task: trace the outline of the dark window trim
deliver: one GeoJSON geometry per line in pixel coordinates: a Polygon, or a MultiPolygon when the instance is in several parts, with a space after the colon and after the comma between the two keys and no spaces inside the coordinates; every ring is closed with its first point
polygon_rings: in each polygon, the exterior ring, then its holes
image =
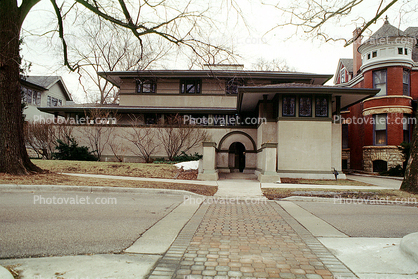
{"type": "Polygon", "coordinates": [[[198,78],[193,78],[189,79],[181,79],[180,82],[180,86],[179,90],[180,94],[201,94],[202,92],[202,79],[198,78]],[[195,90],[198,92],[191,93],[183,92],[183,84],[185,89],[186,88],[186,84],[193,84],[195,88],[195,90]],[[196,90],[197,87],[198,90],[196,90]]]}
{"type": "Polygon", "coordinates": [[[313,99],[312,95],[299,95],[298,98],[298,109],[299,107],[298,113],[298,117],[308,118],[313,116],[313,99]],[[308,115],[301,115],[301,101],[300,103],[301,98],[309,98],[310,100],[310,114],[308,115]]]}
{"type": "MultiPolygon", "coordinates": [[[[411,81],[411,77],[410,72],[408,69],[403,69],[403,75],[406,71],[408,74],[408,85],[407,94],[404,94],[404,91],[403,94],[405,96],[410,96],[411,81]]],[[[403,80],[403,85],[405,85],[404,81],[403,80]]]]}
{"type": "Polygon", "coordinates": [[[230,79],[225,81],[225,91],[226,95],[237,95],[238,93],[238,86],[242,86],[244,85],[244,81],[242,79],[238,79],[234,78],[235,79],[230,79]],[[234,92],[231,92],[232,91],[234,92]]]}
{"type": "MultiPolygon", "coordinates": [[[[377,70],[372,72],[372,78],[373,84],[373,88],[376,88],[375,77],[374,78],[375,74],[375,73],[380,72],[384,72],[385,74],[385,94],[383,95],[378,94],[380,93],[380,92],[375,95],[378,96],[387,96],[387,69],[380,69],[382,70],[377,70]]],[[[383,83],[379,83],[377,84],[381,84],[383,83]]]]}
{"type": "Polygon", "coordinates": [[[297,98],[298,98],[297,96],[287,95],[283,95],[282,98],[282,106],[281,106],[282,108],[281,113],[282,117],[296,117],[296,113],[297,113],[296,111],[298,103],[297,105],[297,98]],[[294,110],[293,114],[285,115],[284,112],[284,98],[293,98],[295,99],[294,104],[294,110]]]}
{"type": "Polygon", "coordinates": [[[136,94],[154,94],[156,93],[156,89],[157,85],[155,80],[149,79],[140,79],[136,81],[136,94]],[[143,92],[143,86],[139,86],[142,84],[145,84],[143,83],[148,83],[151,85],[151,89],[150,92],[143,92]]]}
{"type": "MultiPolygon", "coordinates": [[[[387,119],[387,114],[386,114],[376,114],[372,116],[376,119],[374,119],[373,130],[373,145],[376,146],[385,146],[389,143],[387,141],[388,139],[388,129],[387,124],[388,126],[387,119]],[[383,144],[378,144],[376,143],[376,120],[377,116],[383,116],[383,115],[385,116],[386,122],[385,134],[385,143],[383,144]]],[[[378,131],[382,131],[384,130],[377,130],[378,131]]]]}
{"type": "Polygon", "coordinates": [[[325,95],[318,95],[320,96],[315,96],[314,101],[315,99],[315,117],[324,118],[328,117],[329,115],[329,97],[325,95]],[[327,102],[327,106],[326,109],[327,113],[326,116],[317,115],[317,113],[316,100],[320,98],[325,98],[327,102]]]}

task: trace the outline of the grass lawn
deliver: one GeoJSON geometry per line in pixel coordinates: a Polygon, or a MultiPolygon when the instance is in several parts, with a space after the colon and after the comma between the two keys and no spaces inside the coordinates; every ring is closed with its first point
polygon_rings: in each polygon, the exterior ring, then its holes
{"type": "MultiPolygon", "coordinates": [[[[280,199],[285,198],[291,196],[300,196],[321,197],[325,197],[332,198],[336,196],[343,198],[368,199],[372,200],[383,199],[391,201],[406,199],[412,201],[418,202],[418,194],[413,194],[398,190],[350,190],[328,189],[302,189],[304,188],[296,189],[268,188],[264,188],[266,189],[262,189],[263,193],[267,198],[271,200],[276,199],[280,199]]],[[[416,207],[418,204],[415,204],[416,207]]]]}
{"type": "Polygon", "coordinates": [[[49,173],[45,174],[39,174],[23,176],[17,176],[4,174],[0,174],[0,184],[38,185],[59,185],[82,186],[94,186],[117,187],[147,188],[183,190],[189,191],[198,194],[209,196],[213,196],[217,190],[216,186],[197,185],[176,183],[154,182],[148,182],[128,180],[93,178],[71,176],[54,173],[49,173]]]}
{"type": "Polygon", "coordinates": [[[78,161],[56,160],[43,160],[33,159],[32,162],[39,167],[52,172],[61,173],[78,173],[99,174],[110,175],[127,176],[153,178],[166,178],[171,179],[175,177],[179,172],[177,168],[170,164],[156,164],[134,163],[105,162],[89,161],[78,161]]]}
{"type": "Polygon", "coordinates": [[[332,180],[324,179],[306,179],[286,178],[281,178],[281,183],[301,184],[305,184],[326,185],[335,185],[356,186],[374,186],[374,185],[366,183],[356,181],[347,179],[332,180]]]}

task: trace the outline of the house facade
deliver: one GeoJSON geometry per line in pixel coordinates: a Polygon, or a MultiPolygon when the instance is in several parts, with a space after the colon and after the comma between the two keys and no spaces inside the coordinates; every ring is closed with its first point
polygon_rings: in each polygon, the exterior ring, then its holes
{"type": "MultiPolygon", "coordinates": [[[[412,118],[415,110],[414,106],[418,97],[418,50],[417,45],[418,27],[410,27],[403,31],[390,24],[386,18],[382,27],[373,34],[370,38],[363,42],[360,36],[353,42],[353,59],[340,59],[335,76],[334,83],[338,86],[348,88],[374,88],[380,90],[376,95],[352,106],[341,112],[343,135],[343,145],[342,156],[344,169],[350,169],[363,170],[369,172],[377,172],[386,171],[393,167],[404,164],[404,157],[397,147],[403,142],[410,142],[412,134],[411,132],[414,122],[412,118]]],[[[354,30],[354,38],[356,38],[359,30],[354,30]]]]}
{"type": "MultiPolygon", "coordinates": [[[[276,182],[281,177],[321,178],[334,179],[333,170],[341,171],[341,140],[342,136],[341,124],[333,122],[333,117],[338,116],[341,110],[377,94],[377,89],[347,88],[324,85],[333,75],[325,75],[293,72],[251,71],[243,70],[243,65],[209,65],[207,70],[154,70],[99,73],[105,78],[120,88],[120,104],[101,106],[101,110],[116,111],[119,116],[116,134],[121,135],[128,133],[130,119],[142,119],[143,129],[155,129],[155,123],[163,123],[171,114],[179,115],[184,119],[192,119],[196,129],[205,129],[209,135],[208,139],[195,151],[203,155],[203,169],[198,178],[205,180],[217,180],[219,172],[233,172],[256,173],[260,181],[276,182]]],[[[69,117],[74,117],[98,106],[75,105],[59,107],[42,107],[42,111],[69,117]]],[[[112,160],[113,155],[108,150],[104,152],[103,160],[112,160]]],[[[163,149],[159,148],[154,157],[164,157],[163,149]]],[[[126,161],[136,159],[132,153],[125,155],[126,161]]]]}
{"type": "Polygon", "coordinates": [[[22,98],[26,106],[23,112],[26,121],[34,121],[41,118],[53,118],[54,116],[49,113],[41,112],[37,107],[56,107],[65,106],[71,99],[70,95],[61,77],[59,76],[29,76],[21,80],[21,86],[23,94],[22,98]]]}

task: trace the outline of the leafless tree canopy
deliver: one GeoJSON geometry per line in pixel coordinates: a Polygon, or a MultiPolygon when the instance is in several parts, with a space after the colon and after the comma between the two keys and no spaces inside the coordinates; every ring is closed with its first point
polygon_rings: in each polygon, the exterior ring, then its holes
{"type": "Polygon", "coordinates": [[[414,0],[392,0],[388,1],[382,0],[371,1],[359,0],[316,1],[312,0],[276,1],[262,0],[264,4],[274,7],[281,13],[281,20],[277,22],[277,25],[273,27],[271,31],[279,27],[288,26],[295,26],[297,31],[301,31],[310,36],[322,38],[326,41],[335,41],[340,40],[344,41],[346,46],[350,44],[356,39],[364,34],[368,28],[386,13],[390,9],[396,7],[399,11],[401,19],[404,14],[416,11],[418,6],[414,0]],[[353,31],[355,26],[360,27],[361,30],[356,37],[347,39],[338,34],[333,33],[329,31],[329,27],[350,25],[353,25],[353,31]],[[369,12],[372,8],[372,13],[369,12]]]}
{"type": "Polygon", "coordinates": [[[70,138],[72,134],[73,127],[72,126],[56,124],[51,123],[47,123],[27,122],[26,125],[26,143],[33,150],[41,157],[47,159],[51,159],[57,145],[57,140],[60,139],[64,142],[68,142],[68,138],[70,138]]]}
{"type": "Polygon", "coordinates": [[[281,71],[290,72],[295,71],[295,69],[287,64],[286,60],[277,58],[271,60],[267,60],[261,57],[256,60],[256,61],[257,62],[252,65],[253,70],[264,71],[281,71]]]}
{"type": "Polygon", "coordinates": [[[85,112],[87,120],[86,124],[82,128],[82,132],[84,136],[88,141],[89,147],[98,159],[100,161],[103,152],[108,145],[113,135],[115,128],[113,124],[117,124],[117,116],[115,112],[113,112],[99,108],[91,109],[85,112]]]}
{"type": "Polygon", "coordinates": [[[146,163],[153,162],[151,157],[157,151],[158,145],[157,131],[151,127],[146,127],[142,124],[144,120],[139,117],[131,116],[131,127],[129,132],[122,137],[130,142],[134,146],[130,150],[135,154],[143,159],[146,163]]]}
{"type": "Polygon", "coordinates": [[[98,103],[102,104],[118,102],[118,88],[107,80],[98,75],[98,72],[119,71],[144,70],[169,52],[169,45],[160,38],[155,38],[151,42],[149,37],[145,37],[142,42],[135,38],[130,31],[108,22],[100,18],[90,17],[80,27],[79,44],[72,47],[71,51],[80,66],[77,70],[79,77],[79,81],[85,93],[88,102],[98,103]],[[94,89],[88,86],[92,81],[94,85],[94,89]]]}
{"type": "Polygon", "coordinates": [[[185,124],[182,117],[178,115],[174,115],[165,118],[164,125],[160,125],[158,128],[158,137],[167,155],[169,160],[171,160],[181,152],[187,152],[191,149],[200,145],[204,141],[208,138],[208,134],[205,129],[201,129],[194,125],[185,124]]]}

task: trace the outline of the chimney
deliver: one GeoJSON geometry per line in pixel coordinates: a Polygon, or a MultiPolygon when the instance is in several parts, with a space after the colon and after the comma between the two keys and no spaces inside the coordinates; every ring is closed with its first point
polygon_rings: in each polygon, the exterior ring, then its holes
{"type": "Polygon", "coordinates": [[[356,76],[362,64],[361,54],[358,51],[359,46],[361,45],[362,37],[363,36],[358,36],[360,33],[361,32],[361,28],[356,28],[353,33],[353,77],[356,76]]]}

